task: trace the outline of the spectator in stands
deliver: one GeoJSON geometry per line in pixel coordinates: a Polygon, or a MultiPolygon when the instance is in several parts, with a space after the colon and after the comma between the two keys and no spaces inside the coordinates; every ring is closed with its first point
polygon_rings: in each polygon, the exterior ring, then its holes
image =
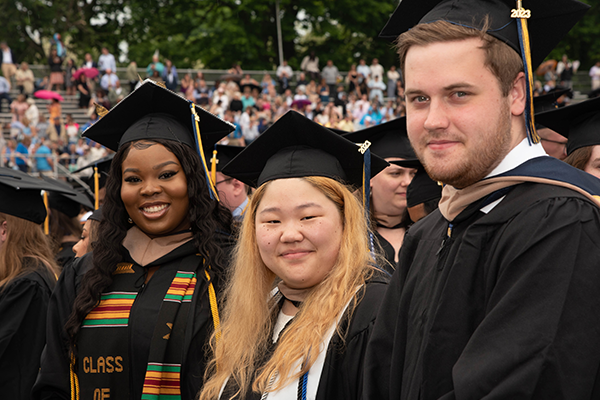
{"type": "Polygon", "coordinates": [[[60,102],[56,99],[52,99],[50,104],[47,107],[47,108],[49,112],[50,120],[53,121],[57,116],[59,120],[62,115],[62,108],[60,102]]]}
{"type": "Polygon", "coordinates": [[[111,108],[121,101],[125,96],[126,94],[123,88],[122,88],[119,80],[117,80],[116,84],[114,87],[110,87],[108,91],[108,100],[111,106],[111,108]]]}
{"type": "Polygon", "coordinates": [[[567,88],[572,89],[573,85],[572,79],[574,74],[577,70],[579,65],[579,61],[571,62],[568,58],[566,54],[565,54],[557,65],[556,72],[559,78],[560,85],[567,88]]]}
{"type": "Polygon", "coordinates": [[[137,64],[135,61],[131,61],[128,66],[126,70],[126,76],[128,80],[130,87],[130,92],[134,91],[136,86],[139,81],[139,76],[137,70],[137,64]]]}
{"type": "Polygon", "coordinates": [[[66,49],[61,39],[61,35],[59,33],[55,33],[52,38],[51,41],[52,46],[54,46],[57,50],[57,55],[63,59],[66,57],[66,49]]]}
{"type": "Polygon", "coordinates": [[[84,132],[91,126],[96,122],[98,121],[98,115],[94,110],[91,115],[89,120],[81,127],[81,132],[84,132]]]}
{"type": "Polygon", "coordinates": [[[356,67],[356,64],[352,64],[348,73],[346,77],[346,83],[348,86],[348,93],[351,94],[356,91],[358,95],[360,95],[359,76],[359,74],[356,67]]]}
{"type": "Polygon", "coordinates": [[[600,61],[597,61],[594,66],[592,66],[589,72],[589,76],[591,77],[591,86],[592,90],[600,89],[600,61]]]}
{"type": "Polygon", "coordinates": [[[69,144],[75,144],[78,142],[80,135],[80,129],[79,124],[76,123],[73,119],[72,114],[67,114],[66,119],[65,128],[68,139],[69,144]]]}
{"type": "Polygon", "coordinates": [[[353,112],[352,110],[353,115],[353,119],[356,121],[361,121],[363,118],[368,112],[371,106],[368,100],[366,92],[365,94],[364,92],[361,96],[360,100],[358,100],[354,103],[353,112]]]}
{"type": "Polygon", "coordinates": [[[148,77],[152,76],[154,73],[154,71],[157,71],[159,77],[162,76],[165,67],[164,64],[159,61],[159,56],[158,54],[154,54],[152,58],[152,62],[147,66],[146,72],[148,77]]]}
{"type": "Polygon", "coordinates": [[[95,98],[94,100],[95,102],[108,110],[111,108],[111,104],[106,96],[106,92],[102,89],[98,89],[95,93],[95,98]]]}
{"type": "Polygon", "coordinates": [[[281,65],[277,69],[276,74],[278,78],[280,86],[280,92],[283,93],[290,87],[290,83],[293,75],[293,70],[288,64],[287,60],[283,60],[281,65]]]}
{"type": "Polygon", "coordinates": [[[240,117],[239,123],[241,127],[242,133],[246,146],[253,142],[259,135],[258,126],[258,119],[255,112],[253,106],[247,106],[245,110],[240,117]]]}
{"type": "Polygon", "coordinates": [[[99,58],[97,66],[99,71],[103,74],[108,70],[115,71],[117,70],[116,61],[114,55],[109,52],[108,48],[105,45],[101,50],[101,54],[99,58]]]}
{"type": "Polygon", "coordinates": [[[84,68],[98,68],[98,63],[94,62],[90,53],[86,53],[84,56],[84,61],[81,67],[84,68]]]}
{"type": "Polygon", "coordinates": [[[73,60],[70,57],[67,61],[65,68],[65,78],[66,94],[71,96],[75,95],[76,89],[76,81],[74,75],[77,69],[73,60]]]}
{"type": "Polygon", "coordinates": [[[296,87],[301,86],[305,86],[309,83],[308,82],[306,78],[306,74],[303,72],[301,72],[298,76],[297,82],[297,86],[296,87]]]}
{"type": "Polygon", "coordinates": [[[384,100],[383,92],[386,88],[386,84],[380,80],[380,75],[375,75],[368,83],[367,85],[370,90],[369,96],[369,100],[378,99],[380,104],[382,104],[384,100]]]}
{"type": "Polygon", "coordinates": [[[22,62],[19,70],[16,71],[15,78],[17,83],[17,87],[20,93],[28,95],[32,94],[34,90],[34,84],[35,78],[32,70],[31,70],[26,62],[22,62]]]}
{"type": "Polygon", "coordinates": [[[52,48],[48,60],[50,71],[50,77],[48,89],[51,90],[60,90],[64,82],[64,73],[62,67],[62,58],[58,56],[56,48],[52,48]]]}
{"type": "Polygon", "coordinates": [[[388,71],[387,74],[388,81],[387,84],[387,92],[388,98],[395,99],[396,97],[396,91],[397,83],[400,79],[400,75],[398,71],[396,70],[396,66],[392,65],[388,71]]]}
{"type": "Polygon", "coordinates": [[[51,150],[47,145],[47,139],[42,139],[35,144],[32,152],[35,158],[35,163],[36,171],[43,175],[44,174],[48,174],[53,171],[54,165],[53,154],[51,150]]]}
{"type": "Polygon", "coordinates": [[[106,92],[108,92],[110,88],[116,87],[116,84],[119,80],[118,76],[114,73],[114,70],[107,68],[104,75],[102,77],[100,83],[101,88],[106,92]]]}
{"type": "Polygon", "coordinates": [[[193,96],[194,92],[194,83],[189,73],[188,73],[182,78],[181,82],[180,89],[183,94],[187,100],[193,101],[195,100],[193,96]]]}
{"type": "Polygon", "coordinates": [[[209,100],[212,93],[205,80],[203,79],[199,81],[197,86],[194,91],[194,97],[196,104],[205,107],[209,104],[209,100]]]}
{"type": "Polygon", "coordinates": [[[162,78],[165,82],[166,87],[172,91],[176,91],[179,83],[178,80],[177,68],[173,65],[172,61],[167,59],[165,62],[165,67],[162,74],[162,78]]]}
{"type": "Polygon", "coordinates": [[[79,108],[87,108],[90,106],[91,94],[91,90],[88,86],[88,80],[85,74],[81,74],[77,82],[77,90],[79,94],[79,100],[78,104],[79,108]]]}
{"type": "Polygon", "coordinates": [[[26,103],[27,101],[28,106],[27,110],[25,112],[25,116],[32,124],[34,126],[36,125],[39,119],[39,110],[36,104],[34,99],[30,97],[31,98],[27,98],[26,103]]]}
{"type": "Polygon", "coordinates": [[[217,102],[221,102],[221,105],[225,111],[229,109],[229,98],[225,91],[225,83],[221,83],[217,89],[213,94],[212,99],[213,104],[216,104],[217,102]]]}
{"type": "Polygon", "coordinates": [[[354,123],[352,119],[352,114],[348,112],[347,112],[343,119],[338,123],[338,129],[349,132],[353,132],[354,130],[354,123]]]}
{"type": "Polygon", "coordinates": [[[366,63],[364,59],[360,59],[359,61],[359,65],[357,67],[357,71],[361,76],[362,74],[362,80],[360,76],[359,78],[359,83],[361,83],[369,78],[371,74],[371,72],[370,68],[366,63]]]}
{"type": "Polygon", "coordinates": [[[0,160],[2,161],[1,166],[9,168],[17,168],[15,162],[15,153],[17,145],[17,140],[10,138],[6,141],[6,145],[2,148],[0,160]]]}
{"type": "Polygon", "coordinates": [[[309,55],[305,56],[301,63],[301,69],[313,80],[319,80],[320,76],[319,62],[319,58],[316,56],[314,51],[311,51],[309,55]]]}
{"type": "Polygon", "coordinates": [[[27,173],[29,168],[28,166],[29,158],[29,147],[31,144],[31,138],[28,136],[24,136],[17,146],[15,150],[15,163],[18,169],[23,172],[27,173]]]}
{"type": "Polygon", "coordinates": [[[262,80],[260,84],[261,88],[261,94],[267,94],[269,93],[269,89],[271,86],[275,86],[275,82],[268,73],[265,73],[262,80]]]}
{"type": "Polygon", "coordinates": [[[6,107],[10,109],[10,105],[12,101],[12,100],[9,93],[10,89],[10,85],[8,81],[5,77],[1,76],[0,77],[0,112],[2,112],[2,101],[3,99],[7,101],[8,107],[6,107]]]}
{"type": "Polygon", "coordinates": [[[384,70],[383,66],[379,63],[377,58],[374,58],[370,67],[370,78],[373,79],[377,76],[378,76],[380,81],[383,82],[383,78],[384,70]]]}
{"type": "Polygon", "coordinates": [[[11,103],[10,107],[12,114],[12,122],[18,121],[22,120],[26,112],[30,105],[26,102],[26,98],[24,94],[19,94],[16,99],[11,103]]]}
{"type": "Polygon", "coordinates": [[[332,60],[328,60],[325,66],[321,72],[322,78],[324,78],[326,83],[329,87],[329,92],[332,96],[336,91],[337,82],[340,75],[338,68],[334,65],[332,60]]]}
{"type": "Polygon", "coordinates": [[[0,41],[0,61],[2,73],[7,80],[10,88],[11,77],[16,74],[17,67],[17,63],[16,59],[12,50],[5,41],[0,41]]]}
{"type": "Polygon", "coordinates": [[[243,109],[245,110],[249,107],[253,107],[255,104],[255,100],[251,93],[251,89],[248,85],[244,88],[244,92],[241,98],[242,104],[243,109]]]}
{"type": "Polygon", "coordinates": [[[48,127],[47,131],[47,135],[46,135],[51,142],[55,143],[61,140],[66,144],[69,140],[67,135],[65,126],[62,122],[60,116],[56,116],[51,119],[52,123],[48,127]]]}
{"type": "MultiPolygon", "coordinates": [[[[49,127],[49,123],[47,121],[46,117],[43,113],[39,113],[39,116],[35,125],[35,128],[38,138],[46,138],[47,136],[47,132],[49,127]]],[[[30,108],[32,107],[30,104],[30,108]]],[[[34,121],[36,120],[31,120],[34,121]]]]}
{"type": "Polygon", "coordinates": [[[321,103],[325,104],[329,103],[330,93],[330,88],[328,84],[326,82],[325,78],[322,78],[320,83],[316,90],[318,94],[318,98],[321,103]]]}

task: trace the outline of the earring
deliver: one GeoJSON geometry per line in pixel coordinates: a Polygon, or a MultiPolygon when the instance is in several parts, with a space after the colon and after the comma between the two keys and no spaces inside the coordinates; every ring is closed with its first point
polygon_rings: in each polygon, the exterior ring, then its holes
{"type": "Polygon", "coordinates": [[[129,217],[128,219],[128,223],[131,224],[133,224],[133,220],[129,217]]]}

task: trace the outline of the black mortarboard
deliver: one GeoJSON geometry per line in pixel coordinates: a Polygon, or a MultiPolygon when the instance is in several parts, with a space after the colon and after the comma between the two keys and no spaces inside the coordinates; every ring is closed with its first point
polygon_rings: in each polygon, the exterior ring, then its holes
{"type": "Polygon", "coordinates": [[[212,148],[214,144],[234,130],[235,126],[202,109],[179,95],[150,80],[145,80],[141,85],[110,110],[99,120],[84,132],[83,135],[115,151],[123,144],[134,140],[151,139],[166,139],[184,143],[195,149],[201,158],[205,167],[205,177],[213,195],[218,198],[209,178],[204,157],[204,148],[212,148]]]}
{"type": "Polygon", "coordinates": [[[215,163],[215,171],[221,172],[223,168],[245,148],[241,146],[236,146],[222,145],[218,144],[213,147],[215,148],[205,151],[205,157],[208,163],[212,166],[213,161],[212,162],[213,156],[216,156],[215,163]],[[216,155],[214,153],[216,150],[216,155]]]}
{"type": "Polygon", "coordinates": [[[102,208],[99,208],[93,212],[88,218],[90,220],[94,220],[100,222],[102,221],[102,208]]]}
{"type": "MultiPolygon", "coordinates": [[[[511,17],[512,10],[517,8],[517,2],[513,0],[402,0],[381,32],[379,37],[395,39],[399,35],[420,23],[427,23],[442,20],[455,24],[479,29],[486,15],[489,15],[491,26],[487,33],[506,43],[521,55],[521,43],[519,36],[516,19],[511,17]]],[[[523,8],[531,10],[531,15],[528,20],[531,51],[532,68],[537,67],[587,11],[591,6],[575,0],[523,0],[523,8]]]]}
{"type": "Polygon", "coordinates": [[[554,90],[546,94],[534,97],[534,111],[536,116],[540,113],[558,108],[556,102],[561,96],[570,94],[572,89],[564,88],[562,89],[554,90]]]}
{"type": "MultiPolygon", "coordinates": [[[[567,88],[563,89],[554,90],[546,94],[540,96],[534,97],[533,103],[534,105],[534,112],[536,116],[540,113],[558,108],[556,101],[563,95],[570,93],[571,90],[567,88]]],[[[545,127],[536,120],[536,129],[541,129],[545,127]]]]}
{"type": "MultiPolygon", "coordinates": [[[[356,144],[343,138],[295,111],[289,111],[229,163],[225,167],[222,172],[253,187],[257,187],[270,180],[306,176],[323,176],[343,181],[348,184],[357,187],[361,186],[363,181],[363,155],[356,144]]],[[[374,176],[389,164],[374,154],[371,159],[370,176],[374,176]]]]}
{"type": "Polygon", "coordinates": [[[567,147],[567,154],[570,154],[578,148],[600,144],[600,97],[592,99],[573,105],[536,114],[536,120],[545,126],[568,138],[567,147]]]}
{"type": "MultiPolygon", "coordinates": [[[[85,131],[83,135],[115,151],[123,144],[131,141],[143,139],[167,139],[184,143],[195,149],[195,135],[192,116],[188,100],[150,80],[145,80],[141,85],[116,105],[103,117],[85,131]]],[[[195,105],[195,110],[198,115],[201,134],[204,147],[210,148],[222,138],[235,129],[235,127],[195,105]]]]}
{"type": "Polygon", "coordinates": [[[108,175],[109,170],[113,159],[115,154],[114,153],[97,160],[72,172],[77,173],[87,169],[97,167],[100,174],[104,175],[108,175]]]}
{"type": "Polygon", "coordinates": [[[406,125],[406,117],[402,117],[358,131],[347,133],[343,137],[355,143],[363,143],[368,140],[371,144],[370,148],[372,153],[384,158],[402,158],[406,160],[415,160],[416,156],[408,139],[406,125]]]}
{"type": "Polygon", "coordinates": [[[58,186],[53,183],[32,177],[24,173],[7,168],[0,167],[0,212],[30,221],[40,225],[43,222],[47,215],[41,191],[45,190],[74,195],[74,191],[58,186]]]}
{"type": "Polygon", "coordinates": [[[73,218],[79,215],[82,205],[90,210],[95,209],[89,198],[84,194],[73,189],[71,186],[64,182],[59,181],[43,176],[43,180],[49,183],[51,183],[66,190],[72,190],[72,195],[66,195],[56,192],[50,192],[48,195],[48,206],[61,212],[71,218],[73,218]]]}
{"type": "Polygon", "coordinates": [[[527,101],[525,110],[527,137],[533,143],[539,142],[539,137],[535,131],[533,113],[533,71],[587,11],[591,7],[576,0],[525,0],[521,9],[521,1],[507,0],[402,0],[379,36],[394,38],[418,24],[425,24],[437,21],[445,21],[457,25],[480,29],[486,16],[489,16],[490,27],[487,33],[505,43],[515,50],[522,58],[525,72],[527,101]]]}
{"type": "Polygon", "coordinates": [[[442,186],[430,178],[424,168],[420,166],[407,189],[407,206],[412,207],[437,198],[437,199],[441,198],[442,186]]]}

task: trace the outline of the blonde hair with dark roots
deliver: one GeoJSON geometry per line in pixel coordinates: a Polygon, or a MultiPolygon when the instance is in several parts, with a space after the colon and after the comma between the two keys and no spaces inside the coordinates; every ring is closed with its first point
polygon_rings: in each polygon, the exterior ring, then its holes
{"type": "Polygon", "coordinates": [[[41,262],[55,277],[61,272],[54,259],[54,255],[51,249],[51,244],[50,240],[43,232],[41,226],[30,221],[7,214],[0,213],[0,224],[7,221],[7,237],[0,250],[0,291],[2,291],[11,281],[20,276],[29,272],[38,267],[41,262]],[[38,262],[25,262],[26,259],[40,261],[38,262]]]}
{"type": "Polygon", "coordinates": [[[358,301],[357,290],[370,277],[374,270],[367,243],[368,231],[362,207],[357,199],[346,186],[332,179],[323,177],[307,177],[302,178],[319,190],[338,207],[343,223],[342,241],[336,262],[330,273],[310,294],[289,327],[281,338],[271,359],[257,371],[256,378],[252,383],[254,369],[258,366],[272,339],[274,322],[279,311],[270,295],[278,280],[261,259],[256,239],[256,217],[257,209],[268,187],[268,182],[261,186],[252,197],[241,230],[232,265],[232,274],[225,292],[220,341],[216,343],[214,334],[211,341],[213,356],[205,374],[206,382],[199,396],[201,400],[216,399],[227,378],[234,380],[242,393],[252,390],[261,393],[267,390],[269,381],[276,373],[279,378],[276,386],[268,389],[272,391],[278,390],[310,369],[317,357],[310,357],[311,349],[318,349],[326,333],[341,315],[346,305],[350,303],[349,312],[353,311],[358,301]],[[303,363],[302,371],[290,376],[293,367],[299,361],[303,363]]]}
{"type": "Polygon", "coordinates": [[[480,38],[483,42],[481,48],[485,53],[485,65],[498,79],[503,96],[507,96],[512,88],[518,73],[524,71],[523,63],[520,55],[508,45],[496,38],[486,33],[490,26],[489,18],[485,17],[480,29],[456,25],[446,21],[437,21],[425,24],[418,24],[410,30],[401,34],[396,40],[396,47],[400,62],[400,67],[405,78],[405,68],[406,55],[411,46],[424,46],[435,43],[457,41],[473,38],[480,38]]]}

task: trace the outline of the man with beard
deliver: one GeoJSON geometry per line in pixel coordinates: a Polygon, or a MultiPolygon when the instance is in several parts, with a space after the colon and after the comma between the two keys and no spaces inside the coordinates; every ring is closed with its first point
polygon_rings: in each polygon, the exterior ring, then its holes
{"type": "Polygon", "coordinates": [[[600,234],[599,183],[544,153],[533,125],[531,73],[589,7],[575,0],[525,1],[526,8],[507,0],[402,0],[381,36],[399,36],[397,43],[401,69],[405,78],[408,135],[415,152],[432,178],[445,183],[440,208],[415,224],[405,236],[397,268],[382,304],[366,354],[364,399],[600,398],[600,340],[599,288],[600,284],[600,250],[596,242],[600,234]]]}

